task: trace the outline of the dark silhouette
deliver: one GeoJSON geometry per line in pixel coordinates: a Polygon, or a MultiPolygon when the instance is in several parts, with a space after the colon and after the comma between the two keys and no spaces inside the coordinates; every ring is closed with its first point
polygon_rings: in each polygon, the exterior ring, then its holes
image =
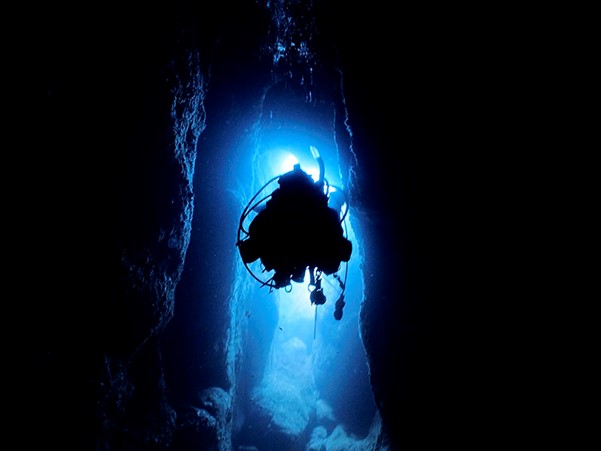
{"type": "MultiPolygon", "coordinates": [[[[328,275],[338,272],[341,262],[348,262],[352,252],[352,244],[344,235],[339,212],[328,205],[328,197],[324,192],[323,182],[316,182],[296,164],[293,170],[279,177],[279,187],[273,192],[264,209],[260,210],[250,225],[247,238],[237,243],[243,261],[246,265],[260,258],[266,272],[273,270],[274,274],[270,281],[274,289],[290,286],[292,281],[299,283],[303,282],[307,268],[311,271],[311,283],[318,291],[321,273],[328,275]]],[[[326,299],[314,294],[315,303],[324,303],[326,299]]]]}

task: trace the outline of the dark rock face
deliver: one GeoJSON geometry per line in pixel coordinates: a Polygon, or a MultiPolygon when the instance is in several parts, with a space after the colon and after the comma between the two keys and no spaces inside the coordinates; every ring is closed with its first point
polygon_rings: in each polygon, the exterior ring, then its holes
{"type": "Polygon", "coordinates": [[[50,293],[62,293],[59,303],[36,303],[32,310],[33,354],[29,359],[34,379],[28,390],[33,403],[41,405],[44,419],[38,439],[42,442],[84,449],[170,449],[176,428],[176,413],[168,398],[160,338],[174,314],[176,288],[181,278],[190,236],[194,206],[193,183],[197,141],[205,126],[203,105],[205,84],[198,59],[198,49],[189,46],[188,28],[168,14],[162,19],[138,24],[115,18],[90,24],[76,23],[62,19],[34,24],[43,52],[44,71],[39,80],[44,89],[38,149],[34,150],[42,167],[35,182],[45,189],[43,204],[51,211],[52,221],[40,220],[44,224],[34,242],[47,260],[47,269],[38,273],[50,293]]]}

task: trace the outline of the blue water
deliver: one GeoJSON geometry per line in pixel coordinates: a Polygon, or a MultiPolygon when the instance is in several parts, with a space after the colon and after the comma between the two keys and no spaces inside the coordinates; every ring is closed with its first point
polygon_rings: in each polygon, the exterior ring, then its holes
{"type": "MultiPolygon", "coordinates": [[[[235,247],[236,237],[232,229],[255,194],[264,188],[266,195],[278,185],[264,187],[271,179],[291,170],[295,162],[316,179],[320,169],[311,151],[311,146],[317,147],[325,166],[325,177],[329,185],[346,192],[351,188],[353,171],[359,170],[352,151],[350,126],[345,123],[343,104],[335,76],[332,84],[312,85],[311,75],[319,66],[311,47],[312,26],[297,9],[310,8],[311,3],[274,2],[266,5],[272,14],[273,67],[269,69],[270,77],[257,73],[235,73],[238,78],[231,85],[213,86],[211,93],[221,90],[222,94],[206,99],[214,113],[199,147],[200,167],[211,165],[212,173],[198,174],[203,193],[219,193],[219,198],[208,194],[197,203],[214,214],[204,220],[216,224],[206,230],[213,240],[221,240],[224,233],[231,234],[231,253],[224,261],[234,260],[232,285],[228,303],[230,322],[226,346],[232,410],[232,450],[289,451],[375,449],[369,444],[371,427],[378,419],[369,380],[369,369],[360,336],[358,319],[363,298],[362,242],[354,230],[360,230],[351,205],[344,221],[345,236],[352,242],[353,252],[349,262],[342,262],[337,275],[346,282],[344,315],[341,320],[334,319],[334,306],[343,289],[334,275],[324,276],[323,285],[326,303],[317,307],[310,302],[307,276],[303,284],[292,283],[292,290],[274,289],[259,283],[268,281],[272,273],[263,272],[260,260],[245,267],[235,247]]],[[[215,281],[227,277],[215,270],[215,281]]],[[[210,242],[205,252],[212,253],[210,242]]],[[[211,254],[203,260],[218,258],[211,254]]],[[[245,226],[254,218],[251,213],[245,226]]]]}
{"type": "MultiPolygon", "coordinates": [[[[241,319],[240,351],[242,356],[236,383],[237,389],[233,437],[234,446],[255,446],[260,450],[314,449],[328,443],[328,449],[361,449],[361,442],[368,434],[376,413],[369,381],[368,367],[359,333],[358,317],[363,297],[363,285],[361,245],[353,229],[354,215],[350,209],[344,220],[345,236],[353,243],[353,253],[349,262],[342,262],[338,273],[323,277],[323,289],[327,302],[317,306],[311,303],[307,275],[303,284],[292,282],[291,289],[276,289],[260,284],[250,273],[266,282],[272,273],[263,271],[260,260],[251,263],[247,269],[238,258],[232,307],[241,319]],[[340,281],[345,281],[345,305],[342,320],[334,319],[335,302],[343,291],[340,281]]],[[[325,175],[329,183],[342,189],[344,185],[334,146],[316,133],[304,135],[305,125],[271,134],[253,149],[250,170],[240,172],[256,191],[274,177],[291,170],[294,163],[299,162],[305,171],[317,178],[318,166],[310,151],[310,145],[315,145],[326,162],[325,175]]],[[[247,190],[239,198],[241,212],[253,193],[247,190]]],[[[265,187],[266,194],[277,187],[276,183],[265,187]]],[[[251,213],[245,224],[253,220],[251,213]]]]}

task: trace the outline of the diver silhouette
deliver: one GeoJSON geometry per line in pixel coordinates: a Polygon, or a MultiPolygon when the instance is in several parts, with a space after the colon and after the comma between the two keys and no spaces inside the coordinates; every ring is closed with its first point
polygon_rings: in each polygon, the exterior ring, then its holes
{"type": "Polygon", "coordinates": [[[305,273],[309,267],[313,279],[314,273],[332,274],[338,271],[342,261],[348,262],[352,252],[352,244],[345,236],[338,211],[328,206],[328,198],[323,189],[323,185],[313,179],[296,164],[293,170],[279,177],[279,186],[271,195],[264,208],[260,210],[249,226],[248,238],[237,243],[243,261],[247,264],[260,259],[266,271],[274,270],[272,279],[274,288],[282,288],[290,285],[292,281],[300,283],[304,281],[305,273]]]}

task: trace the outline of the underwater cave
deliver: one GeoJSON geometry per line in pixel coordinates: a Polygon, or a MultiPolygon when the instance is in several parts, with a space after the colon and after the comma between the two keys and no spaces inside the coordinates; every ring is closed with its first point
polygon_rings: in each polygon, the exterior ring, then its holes
{"type": "MultiPolygon", "coordinates": [[[[340,1],[238,0],[206,6],[178,3],[137,16],[105,10],[72,21],[51,8],[29,21],[29,33],[36,38],[38,59],[30,70],[41,87],[35,100],[41,121],[32,139],[36,162],[29,175],[37,182],[47,213],[35,217],[36,231],[31,241],[38,259],[38,281],[55,301],[33,300],[26,304],[29,331],[27,392],[35,411],[19,415],[22,425],[36,423],[36,434],[19,436],[22,444],[42,443],[64,449],[93,450],[229,451],[414,450],[436,443],[450,443],[469,426],[454,419],[463,384],[450,319],[456,315],[458,257],[447,250],[461,237],[455,233],[462,206],[453,200],[464,187],[455,185],[460,157],[447,144],[463,138],[463,120],[455,107],[462,95],[448,85],[463,86],[462,61],[450,41],[440,42],[449,30],[443,17],[405,7],[399,17],[386,11],[340,1]],[[283,288],[270,287],[260,261],[245,266],[236,243],[243,212],[258,191],[298,164],[316,181],[320,170],[312,149],[318,150],[331,193],[338,191],[344,236],[353,244],[350,259],[322,280],[326,303],[312,304],[309,277],[283,288]],[[344,292],[343,317],[334,317],[335,304],[344,292]]],[[[283,227],[274,237],[284,249],[297,238],[283,227]]]]}

